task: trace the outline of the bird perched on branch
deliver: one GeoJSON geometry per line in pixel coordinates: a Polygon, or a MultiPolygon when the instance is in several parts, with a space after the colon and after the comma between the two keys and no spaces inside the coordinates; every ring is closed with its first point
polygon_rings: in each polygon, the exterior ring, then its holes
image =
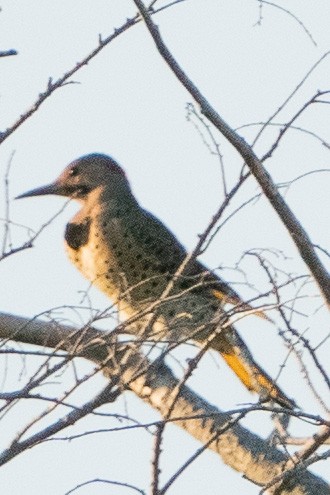
{"type": "Polygon", "coordinates": [[[123,169],[109,156],[95,153],[81,157],[69,164],[55,182],[20,195],[19,198],[52,194],[72,198],[80,202],[81,208],[65,228],[65,245],[70,259],[82,274],[110,298],[125,317],[139,320],[140,338],[147,340],[165,340],[173,344],[192,340],[201,345],[207,345],[219,352],[238,377],[249,390],[256,392],[263,398],[274,400],[283,407],[292,409],[295,405],[255,361],[246,345],[233,326],[229,323],[224,306],[228,303],[236,305],[238,311],[251,309],[230,286],[195,259],[188,260],[186,250],[164,224],[140,206],[133,194],[123,169]]]}

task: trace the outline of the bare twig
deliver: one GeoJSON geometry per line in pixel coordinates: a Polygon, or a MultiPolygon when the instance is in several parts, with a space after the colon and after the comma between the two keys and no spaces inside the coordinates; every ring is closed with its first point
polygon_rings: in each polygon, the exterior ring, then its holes
{"type": "MultiPolygon", "coordinates": [[[[9,178],[10,170],[14,156],[14,151],[9,158],[4,178],[5,192],[5,219],[4,232],[2,248],[2,254],[5,254],[6,249],[8,243],[10,247],[10,211],[9,188],[9,178]]],[[[1,254],[0,259],[1,261],[1,254]]]]}
{"type": "Polygon", "coordinates": [[[285,125],[280,131],[277,138],[269,150],[261,159],[262,163],[263,162],[270,158],[278,146],[282,138],[286,132],[290,129],[292,125],[298,118],[311,104],[316,103],[320,103],[323,101],[319,100],[319,96],[325,95],[330,93],[330,91],[319,91],[309,99],[296,113],[285,125]]]}
{"type": "Polygon", "coordinates": [[[75,409],[65,416],[42,430],[21,441],[14,441],[9,448],[3,451],[0,455],[0,465],[3,465],[22,452],[41,442],[43,440],[71,425],[75,424],[80,419],[91,413],[95,408],[99,407],[106,402],[109,402],[115,400],[119,394],[118,390],[111,393],[110,390],[111,386],[107,385],[104,390],[89,402],[85,403],[83,407],[75,409]]]}
{"type": "Polygon", "coordinates": [[[182,473],[184,471],[207,449],[209,448],[212,443],[218,440],[221,435],[238,423],[238,421],[244,418],[245,414],[241,412],[236,418],[232,418],[232,421],[227,424],[221,429],[215,432],[213,436],[209,439],[207,443],[200,447],[194,454],[190,456],[170,478],[162,488],[159,492],[159,495],[164,495],[182,473]]]}
{"type": "Polygon", "coordinates": [[[71,199],[69,199],[69,200],[65,202],[63,206],[48,220],[40,227],[38,231],[33,233],[30,237],[30,239],[22,244],[22,245],[15,248],[11,247],[10,248],[7,252],[3,252],[0,256],[0,261],[1,261],[10,256],[16,254],[16,253],[26,249],[32,248],[34,242],[39,236],[44,229],[53,222],[53,220],[59,216],[64,210],[67,206],[71,199]]]}
{"type": "MultiPolygon", "coordinates": [[[[314,132],[302,127],[298,126],[291,125],[289,130],[295,130],[304,133],[313,137],[319,141],[323,146],[330,150],[330,143],[328,142],[324,139],[314,132]]],[[[252,122],[254,123],[243,124],[233,130],[238,131],[245,128],[253,126],[262,126],[262,127],[266,126],[283,127],[287,125],[287,123],[265,122],[252,122]]]]}
{"type": "Polygon", "coordinates": [[[11,50],[0,51],[0,58],[3,57],[13,56],[18,54],[19,53],[15,50],[13,49],[9,49],[11,50]]]}
{"type": "Polygon", "coordinates": [[[165,422],[162,422],[156,425],[156,431],[154,435],[154,453],[152,461],[152,469],[151,492],[152,495],[159,495],[159,485],[160,465],[161,447],[163,439],[163,435],[165,427],[165,422]]]}
{"type": "Polygon", "coordinates": [[[271,2],[267,0],[257,0],[259,4],[259,19],[257,23],[257,24],[261,24],[262,18],[263,20],[262,13],[262,7],[264,4],[267,5],[274,7],[284,12],[291,17],[299,24],[315,46],[317,46],[317,44],[313,37],[311,33],[300,19],[294,14],[289,10],[273,2],[271,2]]]}
{"type": "MultiPolygon", "coordinates": [[[[54,81],[50,77],[47,86],[44,92],[39,94],[38,98],[29,109],[22,114],[19,119],[4,131],[0,133],[0,144],[8,138],[18,128],[39,109],[40,106],[58,89],[74,82],[68,80],[94,58],[108,45],[124,32],[141,21],[139,14],[137,14],[131,18],[127,19],[125,23],[118,28],[114,28],[114,33],[103,39],[100,35],[99,40],[99,45],[90,53],[86,56],[71,69],[66,72],[63,76],[54,81]]],[[[165,9],[182,2],[183,0],[175,0],[165,5],[158,9],[152,11],[152,14],[156,14],[165,9]]]]}
{"type": "Polygon", "coordinates": [[[264,131],[267,127],[273,120],[287,105],[304,84],[306,81],[322,62],[330,55],[330,51],[327,51],[315,62],[302,79],[280,106],[269,118],[262,126],[262,127],[257,134],[252,143],[252,146],[254,146],[264,131]]]}
{"type": "Polygon", "coordinates": [[[80,483],[70,490],[65,493],[65,495],[69,495],[73,493],[77,490],[85,486],[92,485],[98,483],[108,484],[111,485],[115,486],[128,488],[143,495],[146,495],[144,490],[140,489],[134,485],[125,482],[121,482],[112,480],[109,480],[98,478],[95,479],[86,481],[87,482],[80,483]]]}
{"type": "Polygon", "coordinates": [[[187,112],[187,120],[191,122],[194,126],[201,138],[203,142],[211,154],[216,156],[219,161],[222,179],[223,189],[224,196],[227,196],[227,191],[226,178],[224,164],[223,156],[220,150],[220,145],[216,140],[210,127],[196,110],[192,103],[188,103],[186,106],[187,112]],[[208,142],[203,132],[199,127],[193,120],[191,116],[195,117],[204,129],[209,137],[211,142],[211,146],[208,142]]]}

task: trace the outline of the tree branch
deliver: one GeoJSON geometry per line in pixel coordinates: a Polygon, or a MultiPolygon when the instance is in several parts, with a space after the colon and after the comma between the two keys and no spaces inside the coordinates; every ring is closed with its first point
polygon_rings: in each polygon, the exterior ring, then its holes
{"type": "MultiPolygon", "coordinates": [[[[48,98],[58,89],[72,83],[69,79],[93,59],[109,44],[120,35],[141,21],[140,15],[136,14],[132,18],[128,18],[125,23],[118,28],[115,28],[113,33],[104,39],[99,35],[99,44],[93,51],[86,56],[72,68],[66,72],[63,76],[54,81],[50,77],[45,92],[40,93],[38,98],[31,107],[22,114],[19,119],[4,131],[0,133],[0,144],[5,140],[23,124],[27,119],[31,117],[48,98]]],[[[178,3],[179,3],[185,0],[176,0],[178,1],[171,2],[158,9],[154,9],[152,12],[153,15],[178,3]]],[[[0,52],[0,56],[16,55],[18,53],[14,50],[10,50],[6,52],[0,52]]]]}
{"type": "MultiPolygon", "coordinates": [[[[261,408],[245,408],[231,413],[223,412],[208,403],[195,393],[176,379],[169,368],[161,360],[151,364],[136,348],[133,344],[119,345],[112,335],[90,327],[80,330],[50,322],[44,322],[36,319],[30,320],[21,317],[0,313],[0,338],[66,351],[71,355],[83,357],[100,365],[104,375],[114,383],[114,377],[120,377],[120,385],[134,393],[166,418],[171,409],[169,421],[174,422],[193,436],[220,456],[224,462],[259,486],[270,484],[274,478],[281,480],[281,495],[330,495],[329,486],[321,479],[306,470],[303,463],[298,463],[286,470],[290,460],[287,455],[253,433],[237,424],[238,418],[261,408]],[[176,395],[180,386],[180,396],[176,395]]],[[[72,411],[72,418],[79,416],[79,411],[72,411]]],[[[91,412],[95,406],[92,400],[88,408],[91,412]]],[[[50,435],[55,432],[50,425],[50,435]]]]}
{"type": "Polygon", "coordinates": [[[17,51],[13,49],[9,49],[9,50],[0,51],[0,58],[5,57],[17,55],[18,53],[17,51]]]}

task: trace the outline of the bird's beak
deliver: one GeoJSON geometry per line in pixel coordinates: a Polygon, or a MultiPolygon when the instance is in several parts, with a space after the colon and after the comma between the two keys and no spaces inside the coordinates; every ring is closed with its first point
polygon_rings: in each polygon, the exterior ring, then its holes
{"type": "Polygon", "coordinates": [[[61,186],[58,183],[54,182],[54,183],[36,188],[22,194],[18,195],[15,199],[19,199],[28,197],[46,195],[54,194],[57,195],[62,195],[63,193],[61,186]]]}

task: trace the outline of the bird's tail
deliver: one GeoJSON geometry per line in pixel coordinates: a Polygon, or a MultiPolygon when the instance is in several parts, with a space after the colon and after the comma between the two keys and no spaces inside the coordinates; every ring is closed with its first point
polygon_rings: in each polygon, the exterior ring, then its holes
{"type": "Polygon", "coordinates": [[[254,360],[246,345],[239,335],[233,330],[232,336],[227,336],[220,333],[211,342],[211,347],[220,353],[230,368],[231,368],[248,390],[258,393],[262,399],[269,399],[273,400],[285,408],[292,409],[296,407],[295,402],[287,397],[271,378],[254,360]]]}

